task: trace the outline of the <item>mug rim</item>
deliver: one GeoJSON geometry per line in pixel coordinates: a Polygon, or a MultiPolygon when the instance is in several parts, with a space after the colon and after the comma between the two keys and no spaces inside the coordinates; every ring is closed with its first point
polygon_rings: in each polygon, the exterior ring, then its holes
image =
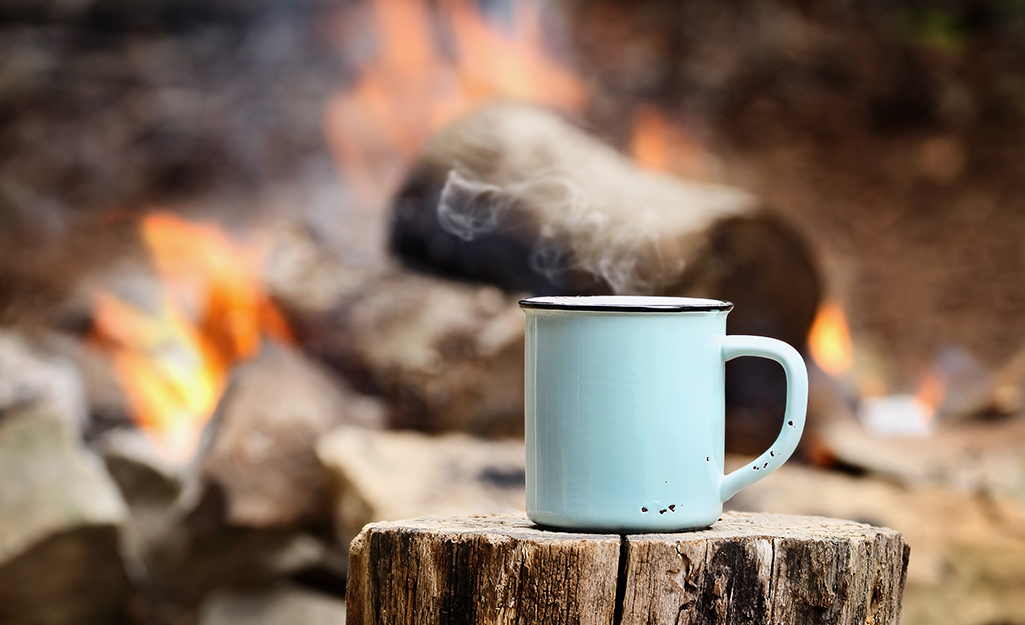
{"type": "Polygon", "coordinates": [[[664,313],[687,312],[707,312],[730,311],[733,307],[732,303],[724,300],[699,298],[659,296],[604,295],[596,296],[538,296],[526,298],[519,301],[520,307],[524,309],[583,311],[602,312],[653,312],[664,313]]]}

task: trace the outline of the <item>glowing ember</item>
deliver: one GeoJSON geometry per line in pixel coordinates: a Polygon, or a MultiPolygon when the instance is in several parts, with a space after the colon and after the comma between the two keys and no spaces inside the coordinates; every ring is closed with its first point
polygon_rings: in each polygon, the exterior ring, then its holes
{"type": "Polygon", "coordinates": [[[293,340],[283,317],[261,289],[251,269],[256,265],[252,254],[238,247],[213,226],[190,223],[168,214],[155,213],[142,220],[142,233],[162,282],[162,295],[157,312],[143,311],[105,292],[95,298],[93,338],[110,350],[120,382],[128,399],[134,420],[150,437],[155,447],[170,459],[182,462],[195,450],[203,426],[215,410],[232,365],[257,354],[265,336],[284,341],[293,340]]]}
{"type": "Polygon", "coordinates": [[[843,376],[850,371],[852,365],[853,353],[850,335],[846,319],[842,310],[836,302],[826,301],[820,307],[818,313],[809,333],[808,341],[812,357],[822,370],[835,377],[843,376]]]}
{"type": "Polygon", "coordinates": [[[329,144],[348,181],[364,203],[380,203],[396,186],[409,161],[436,130],[485,101],[499,97],[511,97],[571,111],[578,110],[584,102],[584,90],[578,77],[548,58],[543,52],[539,8],[536,1],[515,2],[515,12],[509,24],[491,24],[473,0],[446,0],[429,9],[429,3],[409,0],[373,0],[372,6],[375,23],[376,58],[363,70],[355,87],[335,97],[327,109],[325,123],[329,144]],[[451,46],[443,46],[444,34],[451,38],[451,46]]]}

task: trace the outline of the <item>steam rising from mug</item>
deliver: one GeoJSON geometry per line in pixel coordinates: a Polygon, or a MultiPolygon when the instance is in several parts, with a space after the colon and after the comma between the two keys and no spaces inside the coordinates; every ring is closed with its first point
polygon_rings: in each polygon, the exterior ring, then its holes
{"type": "Polygon", "coordinates": [[[539,230],[530,255],[531,268],[556,283],[569,272],[584,271],[606,282],[616,294],[654,292],[664,281],[682,271],[682,260],[670,268],[661,255],[653,212],[640,209],[630,221],[616,223],[604,212],[594,209],[586,192],[565,173],[552,169],[539,171],[525,180],[501,186],[479,180],[458,165],[449,173],[439,199],[438,218],[440,225],[449,233],[465,241],[498,231],[514,234],[517,227],[513,214],[520,211],[528,212],[539,220],[539,230]],[[642,271],[641,257],[646,260],[642,271]]]}

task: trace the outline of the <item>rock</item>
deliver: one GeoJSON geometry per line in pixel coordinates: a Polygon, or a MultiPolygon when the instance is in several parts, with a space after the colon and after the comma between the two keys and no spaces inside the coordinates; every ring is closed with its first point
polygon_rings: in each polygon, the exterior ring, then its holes
{"type": "Polygon", "coordinates": [[[130,558],[130,573],[136,589],[131,604],[136,620],[144,622],[175,622],[193,612],[202,600],[217,589],[241,584],[264,584],[321,565],[328,554],[324,542],[300,528],[266,529],[229,527],[219,523],[195,523],[178,504],[181,486],[180,477],[159,464],[160,454],[147,453],[148,440],[139,433],[112,431],[100,442],[107,466],[124,493],[132,515],[125,527],[125,549],[130,558]]]}
{"type": "Polygon", "coordinates": [[[990,405],[984,408],[1000,414],[1012,414],[1021,412],[1025,407],[1025,348],[1022,348],[998,371],[993,382],[990,398],[990,405]]]}
{"type": "Polygon", "coordinates": [[[159,505],[173,504],[179,493],[184,470],[167,459],[162,453],[153,446],[151,440],[139,430],[122,428],[107,432],[93,444],[94,449],[100,454],[110,474],[117,484],[130,508],[147,502],[159,505]]]}
{"type": "Polygon", "coordinates": [[[107,470],[116,483],[130,512],[123,529],[123,547],[128,559],[128,571],[136,586],[143,587],[149,584],[156,553],[164,548],[169,536],[178,531],[181,516],[173,507],[180,493],[182,480],[181,468],[165,461],[165,456],[157,451],[147,437],[138,429],[115,429],[104,433],[93,445],[102,458],[107,470]]]}
{"type": "Polygon", "coordinates": [[[324,544],[306,532],[294,530],[271,530],[223,527],[209,532],[190,531],[179,519],[149,553],[146,561],[145,578],[133,603],[134,610],[142,615],[141,621],[177,622],[193,613],[204,600],[219,589],[265,585],[319,565],[324,556],[324,544]]]}
{"type": "MultiPolygon", "coordinates": [[[[524,317],[517,305],[518,296],[505,294],[495,287],[459,283],[398,268],[371,270],[346,265],[298,231],[282,233],[263,270],[269,290],[287,314],[305,349],[337,368],[362,391],[382,395],[388,403],[392,426],[437,432],[462,431],[484,435],[523,435],[523,401],[524,317]]],[[[733,450],[762,452],[775,439],[782,419],[781,409],[785,378],[777,364],[744,357],[727,364],[727,397],[737,400],[730,403],[728,443],[733,450]],[[769,396],[780,400],[770,411],[759,409],[769,396]]],[[[820,410],[809,418],[809,432],[838,408],[834,385],[824,374],[817,377],[811,404],[820,410]]]]}
{"type": "Polygon", "coordinates": [[[60,417],[77,433],[82,432],[87,416],[87,406],[82,380],[75,362],[63,354],[61,337],[52,335],[30,336],[24,333],[8,330],[0,332],[0,414],[6,411],[29,406],[34,406],[60,417]]]}
{"type": "Polygon", "coordinates": [[[268,342],[256,359],[236,369],[212,419],[204,433],[204,440],[195,462],[196,468],[182,497],[181,506],[192,513],[194,523],[215,526],[221,524],[238,527],[273,528],[291,527],[326,520],[330,512],[328,479],[316,457],[315,444],[320,436],[342,424],[381,427],[384,413],[376,402],[352,392],[345,384],[292,348],[268,342]]]}
{"type": "Polygon", "coordinates": [[[286,312],[305,349],[337,368],[361,391],[382,395],[388,404],[392,425],[435,431],[459,430],[488,435],[519,434],[523,429],[523,394],[524,320],[515,298],[491,286],[471,286],[395,268],[372,271],[346,265],[300,234],[291,233],[281,238],[267,262],[265,273],[269,291],[286,312]]]}
{"type": "Polygon", "coordinates": [[[99,459],[81,447],[65,420],[45,410],[33,410],[0,415],[0,512],[0,618],[43,625],[106,623],[119,611],[128,593],[128,578],[119,548],[120,533],[127,516],[125,504],[99,459]]]}
{"type": "Polygon", "coordinates": [[[994,499],[932,484],[904,485],[869,477],[859,477],[787,464],[771,478],[740,491],[727,505],[733,509],[848,518],[897,530],[903,534],[912,551],[904,597],[903,625],[977,625],[981,623],[1015,623],[1025,621],[1025,604],[1021,600],[1021,588],[1025,586],[1025,506],[1008,499],[994,499]]]}
{"type": "Polygon", "coordinates": [[[482,439],[459,433],[428,435],[415,432],[369,431],[344,427],[324,437],[317,446],[318,456],[331,473],[336,485],[336,504],[335,521],[341,542],[346,545],[367,523],[426,515],[462,515],[507,512],[524,509],[525,503],[525,453],[523,442],[482,439]]]}
{"type": "Polygon", "coordinates": [[[86,438],[95,439],[102,437],[105,432],[120,428],[130,428],[134,426],[128,399],[116,372],[114,363],[109,351],[87,341],[82,341],[71,350],[71,355],[81,373],[89,416],[88,426],[86,430],[86,438]]]}
{"type": "Polygon", "coordinates": [[[826,444],[841,463],[908,487],[938,486],[993,499],[1012,499],[1025,507],[1025,418],[1021,416],[999,420],[941,423],[931,435],[919,437],[879,437],[870,435],[859,423],[851,421],[838,421],[823,430],[822,436],[826,444]]]}
{"type": "Polygon", "coordinates": [[[316,457],[313,446],[320,433],[343,423],[362,423],[375,428],[383,418],[377,401],[364,399],[290,347],[271,344],[257,359],[237,369],[191,469],[166,463],[138,430],[117,429],[104,433],[96,443],[132,511],[126,530],[126,547],[134,565],[130,570],[137,589],[131,605],[144,621],[175,622],[195,610],[203,600],[218,588],[269,583],[292,574],[324,566],[336,554],[315,534],[317,524],[327,525],[330,512],[329,488],[325,472],[316,457]]]}
{"type": "MultiPolygon", "coordinates": [[[[808,413],[809,417],[796,458],[817,466],[831,466],[836,460],[834,453],[825,434],[839,424],[854,422],[858,419],[854,409],[855,403],[851,394],[835,379],[820,368],[814,360],[806,359],[809,381],[809,398],[808,413]]],[[[754,449],[747,453],[760,453],[762,449],[754,449]]]]}
{"type": "Polygon", "coordinates": [[[166,463],[142,433],[136,430],[112,430],[96,443],[109,470],[122,492],[131,512],[125,527],[125,549],[130,558],[130,573],[136,589],[132,603],[134,612],[151,615],[151,620],[173,622],[191,610],[210,592],[223,586],[241,583],[264,583],[318,564],[324,555],[324,544],[298,530],[267,530],[232,528],[217,524],[196,531],[186,523],[186,511],[177,506],[182,486],[182,469],[166,463]]]}
{"type": "Polygon", "coordinates": [[[343,625],[346,621],[346,605],[344,600],[285,584],[268,588],[261,588],[244,591],[220,591],[211,596],[201,608],[197,625],[320,625],[343,625]]]}

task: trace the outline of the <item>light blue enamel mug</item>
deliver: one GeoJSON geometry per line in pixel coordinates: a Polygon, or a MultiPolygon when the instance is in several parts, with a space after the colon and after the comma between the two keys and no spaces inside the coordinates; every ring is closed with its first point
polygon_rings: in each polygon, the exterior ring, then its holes
{"type": "Polygon", "coordinates": [[[726,317],[733,304],[719,300],[669,297],[594,296],[586,297],[532,297],[519,302],[526,313],[526,497],[528,518],[543,526],[601,532],[671,532],[707,528],[720,518],[724,501],[781,466],[795,450],[804,427],[808,390],[807,371],[801,355],[787,343],[765,337],[726,334],[726,317]],[[724,380],[725,361],[741,356],[765,357],[781,363],[787,375],[787,397],[783,426],[777,439],[760,457],[732,473],[724,474],[725,403],[724,380]]]}

